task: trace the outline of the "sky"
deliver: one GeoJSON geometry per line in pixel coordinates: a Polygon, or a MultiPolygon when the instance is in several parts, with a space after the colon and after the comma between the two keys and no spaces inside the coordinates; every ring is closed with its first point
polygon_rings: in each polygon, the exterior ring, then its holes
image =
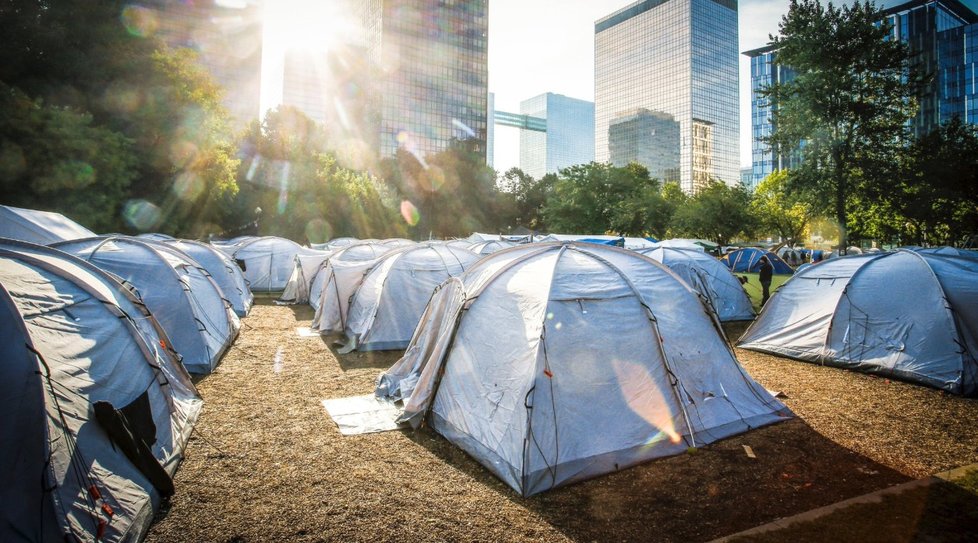
{"type": "MultiPolygon", "coordinates": [[[[489,91],[495,94],[495,109],[517,113],[521,101],[546,92],[551,92],[589,101],[594,100],[593,69],[594,21],[635,2],[633,0],[490,0],[489,5],[489,91]]],[[[776,34],[781,17],[788,9],[788,0],[739,0],[739,53],[768,44],[770,34],[776,34]]],[[[740,146],[741,166],[750,166],[750,94],[749,59],[741,55],[740,68],[740,146]]],[[[496,126],[494,166],[497,171],[504,171],[519,164],[519,129],[496,126]]]]}

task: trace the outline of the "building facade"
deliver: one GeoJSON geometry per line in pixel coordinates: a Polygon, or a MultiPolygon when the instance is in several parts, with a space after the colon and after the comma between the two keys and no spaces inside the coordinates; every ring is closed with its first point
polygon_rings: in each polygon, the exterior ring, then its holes
{"type": "MultiPolygon", "coordinates": [[[[917,115],[909,124],[914,136],[926,134],[956,116],[969,124],[978,124],[978,93],[976,89],[976,62],[978,55],[978,14],[956,0],[890,0],[881,5],[883,16],[892,27],[893,37],[908,43],[911,65],[915,71],[928,77],[927,82],[920,89],[917,96],[919,107],[917,115]]],[[[776,63],[774,48],[766,47],[743,53],[751,58],[752,188],[771,172],[796,166],[801,160],[798,150],[783,151],[772,148],[762,140],[773,132],[777,105],[759,94],[764,87],[789,81],[794,75],[793,71],[776,63]]]]}
{"type": "Polygon", "coordinates": [[[519,113],[546,120],[546,132],[526,130],[520,130],[520,169],[534,178],[539,179],[548,173],[556,173],[561,169],[569,166],[588,163],[594,161],[594,103],[553,93],[545,93],[521,102],[519,113]]]}
{"type": "MultiPolygon", "coordinates": [[[[650,115],[669,116],[678,124],[678,141],[669,143],[670,150],[678,147],[678,179],[684,191],[694,193],[713,179],[732,184],[739,183],[738,20],[736,0],[641,0],[595,22],[595,159],[600,162],[611,161],[611,131],[616,122],[644,109],[650,115]]],[[[616,147],[637,149],[643,145],[642,141],[624,142],[620,133],[616,138],[616,147]]],[[[623,131],[641,138],[640,131],[622,127],[623,131]]],[[[652,170],[660,166],[644,164],[652,170]]]]}
{"type": "Polygon", "coordinates": [[[488,126],[488,0],[468,0],[464,2],[447,2],[443,0],[365,0],[355,3],[364,31],[364,45],[373,79],[370,99],[375,102],[377,129],[376,145],[380,158],[392,157],[400,147],[418,156],[425,156],[445,150],[456,140],[475,140],[477,150],[485,157],[488,126]]]}
{"type": "Polygon", "coordinates": [[[608,133],[609,161],[615,166],[622,167],[632,162],[638,163],[647,167],[651,176],[663,182],[680,182],[680,143],[681,139],[679,123],[670,115],[645,109],[639,109],[635,111],[612,120],[609,126],[608,133]]]}

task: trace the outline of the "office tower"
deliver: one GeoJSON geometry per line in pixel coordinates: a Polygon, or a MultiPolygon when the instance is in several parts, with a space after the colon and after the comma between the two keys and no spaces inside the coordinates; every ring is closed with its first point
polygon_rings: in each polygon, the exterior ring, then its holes
{"type": "Polygon", "coordinates": [[[486,142],[487,164],[490,167],[494,167],[495,137],[495,124],[494,120],[495,114],[495,97],[493,93],[489,93],[488,96],[487,119],[487,135],[486,142]]]}
{"type": "Polygon", "coordinates": [[[794,77],[794,73],[791,69],[777,64],[774,60],[775,53],[773,47],[765,47],[743,53],[750,58],[751,87],[752,151],[751,180],[746,186],[753,191],[763,178],[776,170],[791,168],[801,160],[797,152],[782,153],[776,152],[762,139],[770,136],[773,130],[773,117],[778,106],[770,100],[760,95],[760,90],[771,85],[786,83],[794,77]]]}
{"type": "Polygon", "coordinates": [[[520,102],[520,114],[543,119],[546,125],[546,131],[520,130],[520,169],[538,180],[548,173],[556,173],[561,169],[572,165],[588,163],[594,161],[594,103],[553,93],[546,93],[520,102]]]}
{"type": "MultiPolygon", "coordinates": [[[[917,96],[919,111],[909,126],[915,136],[925,134],[956,116],[966,123],[978,124],[978,89],[975,84],[978,49],[978,14],[956,0],[890,0],[882,4],[882,16],[893,28],[893,37],[905,41],[910,49],[910,63],[916,72],[931,76],[927,84],[921,87],[917,96]]],[[[791,69],[776,64],[776,52],[771,46],[743,53],[751,58],[752,118],[752,181],[753,187],[774,170],[792,168],[801,161],[798,150],[776,150],[759,140],[771,134],[777,104],[758,96],[761,87],[788,81],[793,75],[791,69]]]]}
{"type": "Polygon", "coordinates": [[[158,24],[156,35],[170,47],[185,47],[197,51],[201,63],[224,90],[223,101],[236,127],[241,128],[258,118],[261,83],[262,34],[262,11],[257,2],[240,2],[236,7],[228,7],[224,3],[213,0],[197,2],[183,2],[175,0],[157,0],[143,4],[153,10],[158,24]]]}
{"type": "Polygon", "coordinates": [[[679,125],[678,142],[669,142],[671,150],[678,146],[679,182],[685,192],[695,192],[713,179],[732,184],[739,183],[738,42],[737,4],[735,0],[643,0],[632,4],[595,22],[595,158],[601,162],[611,160],[610,136],[613,122],[639,110],[670,117],[679,125]]]}
{"type": "Polygon", "coordinates": [[[752,185],[753,171],[751,167],[743,167],[740,171],[740,179],[741,185],[752,190],[757,186],[752,185]]]}
{"type": "Polygon", "coordinates": [[[365,0],[353,3],[363,25],[363,38],[371,73],[376,75],[371,95],[376,113],[378,154],[382,158],[392,157],[400,147],[420,157],[446,150],[455,140],[473,140],[477,151],[485,157],[488,123],[488,23],[487,0],[468,0],[464,2],[446,2],[442,0],[365,0]]]}
{"type": "Polygon", "coordinates": [[[631,162],[636,162],[647,167],[651,176],[663,182],[680,182],[680,125],[671,115],[642,108],[611,120],[608,131],[609,160],[613,165],[621,167],[631,162]]]}

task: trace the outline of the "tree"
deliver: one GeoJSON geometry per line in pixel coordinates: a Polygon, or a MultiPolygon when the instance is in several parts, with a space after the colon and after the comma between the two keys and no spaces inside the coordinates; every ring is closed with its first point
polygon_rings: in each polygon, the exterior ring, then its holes
{"type": "Polygon", "coordinates": [[[534,231],[546,231],[547,227],[542,215],[542,211],[548,196],[552,193],[554,184],[557,178],[555,174],[548,174],[539,180],[536,180],[518,168],[513,167],[500,177],[499,184],[504,197],[512,198],[512,221],[514,226],[522,227],[534,231]]]}
{"type": "Polygon", "coordinates": [[[576,165],[561,170],[543,209],[544,220],[552,231],[599,233],[610,232],[625,236],[644,236],[650,233],[654,219],[663,215],[668,208],[660,193],[659,181],[651,178],[648,171],[643,165],[633,164],[623,167],[616,167],[608,163],[593,163],[576,165]]]}
{"type": "Polygon", "coordinates": [[[21,92],[0,83],[0,190],[5,204],[29,208],[54,209],[88,225],[96,231],[115,231],[121,226],[118,208],[137,173],[131,140],[112,130],[94,125],[91,115],[48,105],[28,97],[21,92]]]}
{"type": "Polygon", "coordinates": [[[904,230],[909,234],[908,242],[919,244],[947,244],[978,233],[978,131],[955,116],[951,121],[928,134],[920,137],[907,146],[895,177],[899,181],[895,189],[878,195],[883,202],[894,210],[900,222],[905,222],[904,230]]]}
{"type": "Polygon", "coordinates": [[[750,212],[750,195],[743,186],[731,187],[722,182],[713,180],[693,196],[681,207],[676,211],[673,221],[673,229],[680,234],[690,237],[712,240],[721,245],[728,245],[735,237],[752,235],[756,227],[756,220],[750,212]]]}
{"type": "MultiPolygon", "coordinates": [[[[0,49],[0,80],[47,107],[68,110],[88,118],[88,126],[118,134],[130,143],[124,150],[135,173],[124,190],[104,193],[104,205],[117,208],[117,220],[109,230],[158,228],[167,232],[192,237],[209,227],[222,213],[217,204],[230,198],[236,189],[233,138],[221,101],[221,90],[198,64],[195,53],[187,49],[169,50],[140,23],[154,20],[150,9],[118,1],[90,2],[79,0],[28,0],[0,4],[0,35],[7,37],[6,46],[0,49]],[[132,219],[123,207],[125,200],[134,201],[152,210],[152,220],[123,223],[122,218],[132,219]]],[[[65,153],[73,151],[67,140],[55,138],[49,141],[66,144],[65,153]]]]}
{"type": "Polygon", "coordinates": [[[789,173],[789,190],[798,192],[817,208],[832,209],[840,229],[840,247],[847,247],[848,218],[853,206],[876,185],[886,182],[885,165],[892,163],[915,107],[912,78],[907,77],[909,71],[906,46],[900,40],[888,39],[891,30],[871,2],[837,8],[831,3],[824,7],[816,0],[791,0],[789,10],[780,23],[778,36],[771,36],[778,64],[790,67],[796,74],[793,79],[773,85],[760,93],[776,104],[773,133],[766,140],[774,149],[799,150],[804,162],[789,173]]]}
{"type": "Polygon", "coordinates": [[[802,236],[811,218],[811,214],[807,205],[787,191],[788,173],[782,169],[772,173],[763,179],[758,185],[754,192],[750,205],[752,214],[757,218],[759,227],[777,235],[786,244],[790,246],[795,244],[802,236]]]}
{"type": "Polygon", "coordinates": [[[282,106],[266,114],[260,125],[257,121],[249,129],[242,143],[246,158],[242,163],[238,173],[241,190],[228,206],[233,210],[224,220],[231,227],[244,225],[253,220],[254,208],[262,208],[260,232],[319,244],[333,237],[348,236],[363,238],[401,237],[408,232],[397,212],[398,200],[379,179],[367,173],[347,168],[328,150],[322,128],[296,108],[282,106]]]}

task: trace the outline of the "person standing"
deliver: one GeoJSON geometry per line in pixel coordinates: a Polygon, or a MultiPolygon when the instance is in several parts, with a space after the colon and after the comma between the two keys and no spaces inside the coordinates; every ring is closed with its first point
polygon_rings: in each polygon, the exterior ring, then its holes
{"type": "Polygon", "coordinates": [[[762,287],[763,294],[762,299],[761,306],[764,306],[770,297],[770,287],[772,282],[773,270],[773,266],[768,260],[767,256],[762,256],[759,261],[759,281],[762,287]]]}

